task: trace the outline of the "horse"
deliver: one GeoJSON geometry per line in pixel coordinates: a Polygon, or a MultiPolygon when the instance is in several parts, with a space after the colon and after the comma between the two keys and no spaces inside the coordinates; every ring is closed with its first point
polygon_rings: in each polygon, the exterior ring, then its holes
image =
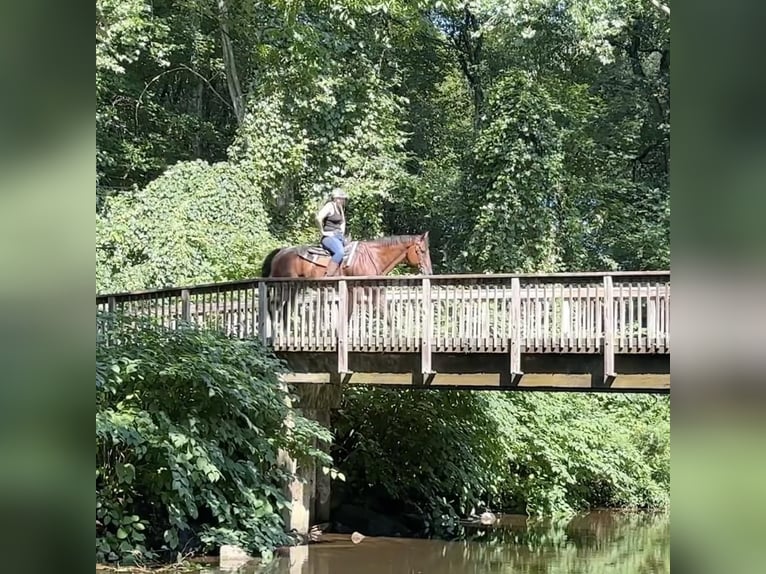
{"type": "MultiPolygon", "coordinates": [[[[339,270],[340,276],[387,276],[399,263],[405,263],[408,267],[417,269],[423,274],[432,274],[432,268],[428,243],[429,232],[417,235],[398,235],[384,237],[372,240],[351,242],[346,246],[343,262],[339,270]]],[[[321,246],[303,245],[299,246],[276,248],[267,255],[262,266],[261,277],[310,278],[324,277],[327,266],[330,260],[330,253],[321,246]]]]}
{"type": "MultiPolygon", "coordinates": [[[[356,277],[363,276],[386,276],[401,263],[409,268],[418,270],[421,274],[428,275],[433,273],[428,241],[429,231],[421,234],[385,236],[377,239],[351,242],[346,245],[343,262],[338,271],[338,276],[356,277]]],[[[326,276],[326,270],[331,257],[329,252],[321,246],[307,245],[275,248],[265,257],[261,271],[261,278],[320,278],[326,276]]],[[[348,300],[348,317],[351,317],[352,303],[357,294],[354,288],[348,300]]],[[[283,318],[286,322],[287,301],[278,301],[274,305],[282,308],[283,318]]],[[[381,302],[380,298],[375,296],[375,306],[379,306],[381,302]]],[[[271,304],[268,313],[273,317],[271,304]]],[[[295,291],[291,290],[291,297],[295,297],[295,291]]]]}

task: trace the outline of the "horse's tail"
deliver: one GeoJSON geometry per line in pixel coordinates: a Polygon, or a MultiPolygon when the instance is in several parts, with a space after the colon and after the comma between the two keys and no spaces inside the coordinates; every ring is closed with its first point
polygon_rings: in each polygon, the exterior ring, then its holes
{"type": "Polygon", "coordinates": [[[277,254],[283,249],[281,247],[273,250],[266,256],[262,265],[261,273],[261,277],[269,277],[271,272],[271,267],[272,261],[277,254]]]}

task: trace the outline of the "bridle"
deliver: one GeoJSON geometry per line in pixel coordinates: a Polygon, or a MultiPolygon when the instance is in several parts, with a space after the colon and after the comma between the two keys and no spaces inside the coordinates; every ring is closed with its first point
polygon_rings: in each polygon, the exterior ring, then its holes
{"type": "Polygon", "coordinates": [[[426,275],[428,270],[425,269],[425,261],[426,249],[423,244],[424,243],[422,240],[418,240],[416,246],[417,251],[418,255],[418,268],[421,275],[426,275]]]}
{"type": "MultiPolygon", "coordinates": [[[[385,267],[382,271],[377,269],[377,266],[373,265],[375,268],[377,273],[384,276],[403,260],[407,257],[407,253],[412,246],[410,243],[395,260],[385,267]]],[[[425,275],[427,271],[425,268],[425,258],[426,250],[421,240],[417,240],[415,243],[418,255],[418,269],[421,274],[425,275]]]]}

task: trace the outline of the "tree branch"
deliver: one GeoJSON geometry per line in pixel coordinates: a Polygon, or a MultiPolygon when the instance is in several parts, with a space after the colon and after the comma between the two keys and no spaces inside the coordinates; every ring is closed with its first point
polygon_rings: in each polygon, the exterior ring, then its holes
{"type": "Polygon", "coordinates": [[[481,123],[481,114],[484,96],[479,71],[483,41],[482,37],[472,38],[472,32],[478,32],[480,27],[475,16],[466,5],[463,10],[459,24],[455,25],[448,34],[457,53],[458,62],[468,83],[474,106],[474,128],[478,130],[481,123]]]}
{"type": "Polygon", "coordinates": [[[135,113],[135,120],[138,125],[138,112],[144,95],[151,85],[162,77],[168,74],[182,70],[190,72],[206,83],[215,96],[228,108],[232,109],[231,103],[224,98],[212,85],[209,80],[198,72],[183,64],[173,68],[162,72],[154,77],[145,85],[136,102],[135,113]]]}
{"type": "Polygon", "coordinates": [[[667,6],[659,2],[659,0],[650,0],[651,3],[657,8],[663,12],[667,15],[670,16],[670,8],[667,6]]]}

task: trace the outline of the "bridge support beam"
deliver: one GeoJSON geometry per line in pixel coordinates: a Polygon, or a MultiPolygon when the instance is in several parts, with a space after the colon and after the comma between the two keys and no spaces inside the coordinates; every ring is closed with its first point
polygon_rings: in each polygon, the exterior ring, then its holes
{"type": "Polygon", "coordinates": [[[509,341],[510,357],[510,386],[517,386],[523,374],[521,367],[521,293],[520,282],[518,278],[512,278],[511,285],[512,289],[511,312],[511,336],[509,341]]]}
{"type": "Polygon", "coordinates": [[[348,363],[348,348],[349,344],[348,340],[349,306],[348,289],[346,280],[340,280],[338,283],[338,318],[336,323],[337,335],[337,373],[344,374],[349,372],[348,363]]]}
{"type": "Polygon", "coordinates": [[[432,319],[433,315],[431,299],[431,283],[428,277],[422,279],[423,303],[423,332],[421,340],[421,375],[429,375],[433,373],[432,364],[432,344],[433,340],[432,329],[432,319]]]}
{"type": "MultiPolygon", "coordinates": [[[[293,477],[285,492],[292,507],[284,510],[283,517],[287,531],[295,531],[301,534],[307,534],[313,524],[329,521],[331,488],[331,476],[323,472],[321,466],[296,460],[286,452],[280,451],[279,461],[293,477]]],[[[297,403],[293,405],[302,415],[315,421],[329,429],[331,410],[339,406],[341,395],[340,384],[294,384],[293,389],[298,397],[297,403]]],[[[330,444],[320,443],[313,446],[329,453],[330,444]]],[[[289,419],[285,424],[290,429],[295,425],[289,419]]]]}
{"type": "Polygon", "coordinates": [[[614,328],[614,294],[612,277],[608,275],[603,277],[604,287],[604,340],[603,344],[604,364],[603,385],[609,388],[616,378],[615,367],[614,328]]]}

